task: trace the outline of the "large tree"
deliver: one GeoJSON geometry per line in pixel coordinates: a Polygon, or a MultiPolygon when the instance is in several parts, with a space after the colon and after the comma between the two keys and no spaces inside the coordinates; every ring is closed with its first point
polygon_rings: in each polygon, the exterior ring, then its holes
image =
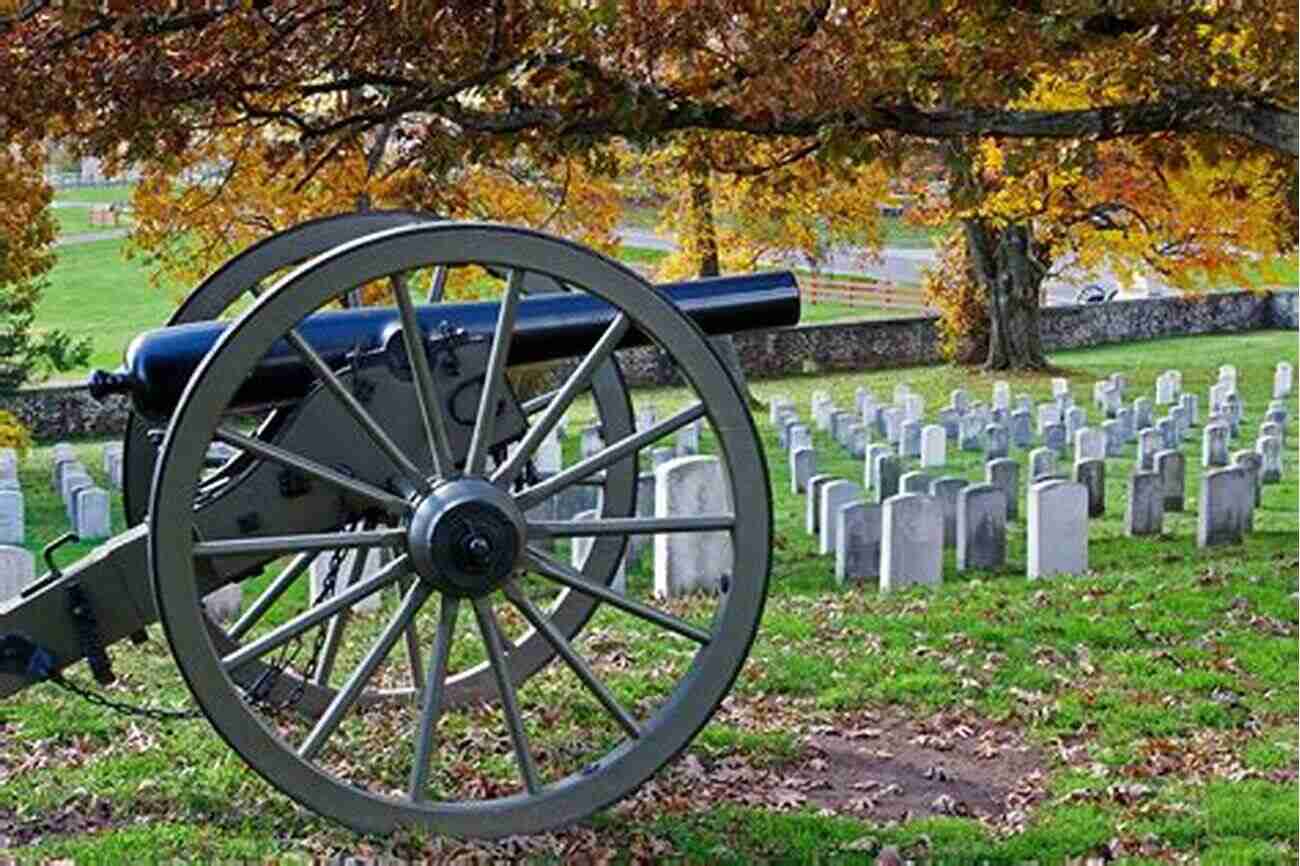
{"type": "MultiPolygon", "coordinates": [[[[918,3],[907,0],[614,0],[597,4],[518,0],[407,4],[380,2],[214,2],[199,10],[159,0],[117,6],[31,0],[0,29],[0,127],[76,135],[89,150],[121,160],[150,161],[176,156],[219,129],[256,129],[268,164],[292,166],[301,183],[336,156],[341,143],[385,129],[399,129],[404,159],[440,178],[447,167],[528,146],[536,160],[582,150],[614,136],[643,141],[682,130],[707,130],[811,141],[867,163],[918,138],[963,142],[989,137],[1091,143],[1190,134],[1207,136],[1207,150],[1247,145],[1292,163],[1297,153],[1297,10],[1292,4],[1211,0],[1006,0],[918,3]],[[1066,69],[1078,101],[1053,106],[1031,98],[1045,76],[1066,69]]],[[[994,249],[1013,250],[1031,240],[1015,228],[994,249]]],[[[1010,330],[1029,326],[1027,317],[1002,320],[1010,330]]],[[[967,253],[980,255],[976,237],[967,253]]],[[[1008,363],[1033,363],[1027,354],[1008,363]]]]}

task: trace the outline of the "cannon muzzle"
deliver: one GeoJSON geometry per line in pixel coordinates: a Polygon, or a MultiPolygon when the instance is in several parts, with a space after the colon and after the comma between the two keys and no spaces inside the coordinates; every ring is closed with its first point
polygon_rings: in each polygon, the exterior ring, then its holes
{"type": "MultiPolygon", "coordinates": [[[[150,418],[167,418],[199,365],[231,323],[215,321],[165,327],[140,334],[127,348],[124,366],[116,371],[94,371],[88,389],[97,400],[118,392],[129,395],[137,412],[150,418]]],[[[782,271],[662,284],[654,287],[710,335],[797,324],[800,309],[797,283],[792,272],[782,271]]],[[[559,360],[581,354],[592,347],[617,315],[615,307],[590,294],[557,292],[525,297],[520,303],[508,362],[513,365],[559,360]]],[[[392,307],[371,307],[314,314],[302,322],[297,331],[332,367],[339,368],[364,358],[405,366],[403,353],[398,312],[392,307]]],[[[279,340],[236,394],[232,410],[282,405],[302,398],[316,378],[287,341],[279,340]]],[[[488,301],[418,306],[417,319],[429,340],[490,338],[497,320],[499,303],[488,301]]],[[[619,348],[644,344],[646,338],[633,327],[619,348]]]]}

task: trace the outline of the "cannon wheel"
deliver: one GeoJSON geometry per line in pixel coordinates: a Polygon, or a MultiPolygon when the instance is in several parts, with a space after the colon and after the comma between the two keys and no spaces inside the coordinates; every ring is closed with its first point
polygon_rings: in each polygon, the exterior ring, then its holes
{"type": "MultiPolygon", "coordinates": [[[[159,615],[179,668],[205,714],[231,746],[258,772],[300,804],[362,832],[386,832],[411,824],[456,836],[489,837],[546,831],[573,822],[626,795],[689,743],[729,691],[757,631],[766,595],[772,531],[767,467],[743,395],[699,329],[635,273],[593,251],[535,232],[492,225],[443,223],[393,229],[347,244],[288,275],[227,331],[195,372],[168,429],[151,495],[150,570],[159,615]],[[428,376],[414,363],[417,399],[436,466],[430,479],[411,478],[419,489],[404,501],[362,481],[312,476],[401,515],[400,531],[369,537],[342,532],[327,540],[331,547],[392,545],[394,564],[335,602],[345,605],[413,573],[415,579],[326,712],[306,732],[246,701],[229,672],[279,646],[331,615],[330,604],[310,608],[231,653],[212,641],[198,595],[198,565],[211,557],[248,554],[247,539],[196,539],[190,509],[209,440],[234,436],[219,428],[234,392],[270,346],[343,290],[416,267],[464,262],[492,263],[512,275],[493,342],[493,355],[503,360],[508,350],[518,273],[532,270],[604,299],[621,312],[519,444],[523,456],[542,439],[590,370],[634,327],[671,354],[696,401],[645,430],[625,436],[546,481],[517,490],[510,484],[511,460],[487,473],[480,449],[471,444],[464,475],[438,473],[437,465],[449,466],[435,401],[422,399],[428,376]],[[675,518],[629,518],[537,525],[523,515],[535,503],[698,420],[705,419],[713,432],[731,513],[675,518]],[[543,535],[610,537],[623,544],[628,533],[727,532],[734,566],[716,596],[695,599],[710,610],[690,612],[632,598],[548,556],[527,540],[543,535]],[[562,586],[603,603],[673,656],[654,672],[611,686],[545,618],[522,587],[525,578],[562,586]],[[497,615],[512,607],[542,633],[565,662],[596,715],[575,717],[572,738],[535,758],[529,737],[545,740],[564,712],[577,713],[578,699],[560,706],[524,699],[535,679],[518,688],[497,615]],[[405,716],[393,716],[393,708],[358,706],[355,699],[429,599],[440,601],[422,698],[405,716]],[[460,739],[439,750],[434,742],[452,714],[441,699],[454,639],[473,641],[489,661],[498,691],[500,728],[475,734],[485,709],[471,706],[454,712],[460,739]],[[463,753],[484,741],[510,743],[512,782],[461,789],[463,753]],[[462,546],[439,542],[443,526],[477,526],[462,546]],[[357,754],[353,736],[370,737],[382,725],[381,754],[357,754]],[[475,578],[445,551],[462,549],[485,565],[475,578]],[[477,630],[454,634],[460,606],[472,607],[477,630]],[[634,693],[645,685],[661,689],[654,700],[634,693]]],[[[474,439],[491,427],[504,364],[490,364],[474,439]]],[[[392,281],[406,341],[422,340],[404,284],[392,281]]],[[[254,540],[284,550],[320,544],[319,535],[254,540]]],[[[266,460],[295,460],[264,449],[266,460]]],[[[292,465],[312,475],[312,466],[297,459],[292,465]]]]}
{"type": "MultiPolygon", "coordinates": [[[[344,243],[386,229],[438,220],[436,215],[414,211],[380,210],[328,216],[307,221],[259,241],[226,262],[190,293],[166,322],[167,326],[218,319],[233,306],[255,295],[269,278],[344,243]]],[[[159,451],[149,435],[151,424],[132,412],[128,417],[123,446],[123,502],[127,524],[133,526],[147,519],[150,488],[159,451]]],[[[632,417],[624,383],[616,362],[603,363],[591,382],[600,424],[610,438],[621,438],[632,430],[632,417]]],[[[309,716],[319,715],[332,699],[336,690],[313,682],[303,683],[293,670],[286,670],[278,679],[274,696],[294,696],[295,709],[309,716]]],[[[635,459],[628,459],[601,481],[601,499],[608,504],[607,513],[631,516],[635,509],[635,459]]],[[[491,672],[485,664],[460,673],[448,683],[446,700],[451,706],[481,699],[495,693],[491,672]]],[[[550,621],[567,638],[578,632],[597,606],[595,600],[570,592],[551,614],[550,621]]],[[[517,663],[512,670],[519,683],[554,658],[554,650],[535,633],[519,644],[517,663]]],[[[608,582],[616,572],[620,552],[610,540],[603,540],[583,571],[591,578],[608,582]]],[[[363,700],[410,696],[412,689],[368,691],[363,700]]],[[[247,685],[258,681],[265,671],[251,665],[240,674],[247,685]]],[[[557,290],[555,285],[539,284],[535,290],[557,290]]],[[[213,639],[223,641],[221,631],[213,639]]]]}

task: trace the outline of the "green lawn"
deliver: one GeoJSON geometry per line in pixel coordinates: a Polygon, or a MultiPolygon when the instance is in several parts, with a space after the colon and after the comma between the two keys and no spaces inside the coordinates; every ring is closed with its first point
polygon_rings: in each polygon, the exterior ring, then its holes
{"type": "Polygon", "coordinates": [[[129,201],[134,191],[134,184],[122,184],[109,186],[56,189],[54,197],[56,201],[87,202],[94,203],[109,203],[121,201],[129,201]]]}
{"type": "MultiPolygon", "coordinates": [[[[159,858],[263,860],[296,855],[426,858],[460,854],[505,860],[526,851],[534,862],[613,861],[871,863],[880,846],[894,844],[913,860],[974,863],[1056,863],[1110,851],[1123,862],[1294,863],[1297,858],[1297,460],[1292,439],[1282,484],[1266,486],[1253,533],[1243,545],[1199,551],[1194,545],[1200,427],[1188,443],[1187,512],[1167,515],[1162,537],[1133,541],[1121,532],[1125,484],[1134,450],[1107,461],[1107,514],[1091,523],[1089,573],[1026,581],[1024,523],[1010,524],[1009,566],[999,572],[956,574],[951,551],[945,551],[945,584],[881,598],[872,586],[835,587],[831,560],[818,554],[802,527],[804,503],[789,492],[789,472],[764,417],[756,420],[768,451],[775,515],[772,586],[762,629],[731,699],[679,763],[660,773],[657,794],[634,798],[576,829],[516,846],[457,845],[409,831],[390,837],[361,837],[300,812],[240,764],[203,722],[159,724],[121,719],[44,685],[0,706],[0,836],[13,837],[11,857],[99,862],[159,858]],[[903,821],[881,821],[867,800],[821,809],[814,781],[832,772],[813,738],[851,730],[862,749],[885,740],[891,723],[930,744],[933,763],[959,766],[983,739],[963,731],[992,731],[990,766],[1025,759],[1040,769],[1018,780],[1023,814],[993,822],[941,815],[927,804],[903,821]]],[[[1054,355],[1079,404],[1091,408],[1091,382],[1116,370],[1129,375],[1132,396],[1152,393],[1158,372],[1182,369],[1185,389],[1204,398],[1220,363],[1236,364],[1247,417],[1237,448],[1245,448],[1269,400],[1273,364],[1299,361],[1294,332],[1258,332],[1239,335],[1173,339],[1054,355]]],[[[885,397],[900,380],[924,396],[930,414],[959,386],[988,401],[995,376],[947,365],[913,369],[800,377],[753,383],[759,396],[790,395],[805,416],[813,390],[827,390],[842,407],[860,384],[885,397]]],[[[610,686],[620,695],[640,695],[673,660],[656,631],[602,608],[577,646],[602,665],[623,658],[610,686]]],[[[156,627],[147,646],[116,648],[120,697],[180,705],[185,694],[156,627]]],[[[49,451],[42,447],[21,466],[32,549],[63,529],[60,506],[49,491],[49,451]]],[[[585,737],[555,707],[578,713],[571,676],[551,668],[520,691],[526,709],[546,715],[553,737],[585,737]]],[[[858,480],[863,468],[818,434],[819,470],[858,480]]],[[[687,398],[679,389],[636,391],[664,416],[687,398]]],[[[386,751],[384,726],[360,734],[357,756],[364,762],[386,751]]],[[[1050,375],[1017,375],[1012,390],[1047,399],[1050,375]]],[[[947,473],[981,479],[980,456],[957,451],[947,473]]],[[[472,770],[489,776],[500,769],[504,746],[472,770]]],[[[463,748],[475,748],[472,726],[451,728],[463,748]]],[[[644,557],[629,573],[633,588],[648,580],[644,557]]],[[[98,473],[98,448],[87,442],[83,462],[98,473]]],[[[872,791],[869,770],[852,791],[872,791]]]]}

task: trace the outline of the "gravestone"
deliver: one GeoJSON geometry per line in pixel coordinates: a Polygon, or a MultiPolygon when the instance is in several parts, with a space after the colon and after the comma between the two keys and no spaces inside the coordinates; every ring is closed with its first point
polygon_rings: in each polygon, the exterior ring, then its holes
{"type": "Polygon", "coordinates": [[[1196,394],[1187,393],[1183,393],[1180,399],[1180,407],[1184,412],[1186,423],[1190,426],[1196,426],[1199,422],[1199,399],[1196,394]]]}
{"type": "Polygon", "coordinates": [[[958,572],[973,569],[999,569],[1005,565],[1007,540],[1006,535],[1007,506],[1006,492],[1000,487],[988,483],[965,486],[958,494],[956,528],[957,541],[956,562],[958,572]]]}
{"type": "Polygon", "coordinates": [[[33,554],[21,547],[16,546],[0,545],[0,606],[10,599],[16,596],[35,579],[35,560],[33,554]]]}
{"type": "Polygon", "coordinates": [[[664,447],[659,447],[651,449],[651,469],[652,471],[677,456],[674,448],[664,447]]]}
{"type": "Polygon", "coordinates": [[[1249,486],[1253,493],[1253,507],[1259,507],[1262,496],[1262,486],[1261,473],[1263,460],[1261,456],[1253,450],[1243,449],[1233,453],[1233,465],[1240,466],[1248,478],[1249,486]]]}
{"type": "Polygon", "coordinates": [[[1103,408],[1103,390],[1110,385],[1108,381],[1103,380],[1094,382],[1092,395],[1094,407],[1099,408],[1103,408]]]}
{"type": "Polygon", "coordinates": [[[772,426],[776,426],[777,420],[784,411],[795,411],[795,404],[789,399],[788,395],[783,395],[774,396],[770,401],[768,406],[769,410],[769,422],[772,426]]]}
{"type": "Polygon", "coordinates": [[[1033,433],[1031,422],[1030,412],[1024,409],[1017,409],[1010,414],[1010,426],[1011,438],[1016,446],[1023,449],[1031,446],[1033,441],[1033,433]]]}
{"type": "Polygon", "coordinates": [[[848,434],[849,445],[848,450],[853,459],[864,459],[870,442],[870,434],[866,425],[859,423],[855,423],[850,426],[848,434]]]}
{"type": "Polygon", "coordinates": [[[554,429],[542,439],[532,459],[534,467],[541,476],[548,476],[556,474],[563,468],[563,449],[557,433],[554,429]]]}
{"type": "Polygon", "coordinates": [[[1039,436],[1043,435],[1045,429],[1048,425],[1061,423],[1061,413],[1058,407],[1054,404],[1043,404],[1038,407],[1037,426],[1039,436]]]}
{"type": "Polygon", "coordinates": [[[647,404],[636,411],[635,420],[635,426],[638,431],[644,431],[654,427],[658,419],[657,406],[653,404],[647,404]]]}
{"type": "Polygon", "coordinates": [[[1287,421],[1288,413],[1283,409],[1276,409],[1270,408],[1265,415],[1265,423],[1276,425],[1285,446],[1287,421]]]}
{"type": "Polygon", "coordinates": [[[1128,479],[1127,500],[1125,512],[1125,533],[1131,537],[1162,534],[1163,529],[1164,501],[1163,482],[1158,472],[1133,472],[1128,479]]]}
{"type": "Polygon", "coordinates": [[[1015,402],[1015,410],[1027,412],[1032,418],[1034,410],[1034,402],[1030,395],[1024,393],[1017,395],[1015,402]]]}
{"type": "Polygon", "coordinates": [[[1276,366],[1274,377],[1273,390],[1273,398],[1280,398],[1289,396],[1292,390],[1293,384],[1293,368],[1291,364],[1287,362],[1279,362],[1276,366]]]}
{"type": "Polygon", "coordinates": [[[1167,449],[1177,449],[1180,444],[1180,439],[1175,422],[1170,418],[1159,419],[1156,425],[1156,430],[1158,434],[1161,447],[1167,449]]]}
{"type": "Polygon", "coordinates": [[[898,493],[901,473],[901,465],[897,457],[890,454],[883,454],[876,457],[872,470],[872,488],[876,496],[877,501],[882,503],[898,493]]]}
{"type": "Polygon", "coordinates": [[[207,594],[203,599],[203,606],[209,618],[216,623],[225,623],[232,622],[238,618],[242,604],[242,586],[238,583],[231,583],[207,594]]]}
{"type": "Polygon", "coordinates": [[[946,435],[943,427],[936,425],[927,425],[921,430],[920,453],[922,467],[941,467],[945,465],[946,459],[946,435]]]}
{"type": "Polygon", "coordinates": [[[920,395],[913,393],[909,393],[906,398],[904,404],[904,408],[906,419],[910,421],[920,421],[924,415],[924,399],[920,395]]]}
{"type": "Polygon", "coordinates": [[[57,463],[61,461],[76,459],[76,454],[72,444],[65,442],[57,442],[53,447],[51,457],[53,463],[57,463]]]}
{"type": "Polygon", "coordinates": [[[882,506],[859,500],[842,506],[837,513],[837,538],[835,575],[837,583],[842,584],[853,580],[878,577],[880,573],[882,523],[882,506]]]}
{"type": "Polygon", "coordinates": [[[943,526],[943,542],[945,547],[955,547],[957,542],[957,511],[958,499],[961,491],[969,485],[964,478],[949,476],[934,481],[931,485],[930,495],[942,506],[943,526]]]}
{"type": "Polygon", "coordinates": [[[1105,509],[1105,459],[1095,458],[1093,459],[1076,460],[1073,466],[1073,480],[1085,488],[1087,496],[1087,511],[1089,518],[1104,517],[1105,509]]]}
{"type": "Polygon", "coordinates": [[[1100,407],[1106,418],[1114,418],[1122,405],[1122,390],[1113,384],[1108,382],[1103,384],[1100,407]]]}
{"type": "Polygon", "coordinates": [[[1168,405],[1174,403],[1178,396],[1179,390],[1178,380],[1173,375],[1174,371],[1167,371],[1157,378],[1156,385],[1156,405],[1168,405]]]}
{"type": "Polygon", "coordinates": [[[900,448],[900,455],[905,458],[919,458],[921,454],[921,435],[922,425],[920,421],[908,420],[901,425],[900,448]]]}
{"type": "Polygon", "coordinates": [[[1054,404],[1056,407],[1062,423],[1064,419],[1064,413],[1075,405],[1071,394],[1066,393],[1058,395],[1054,398],[1054,404]]]}
{"type": "MultiPolygon", "coordinates": [[[[391,553],[382,547],[363,550],[354,549],[344,552],[336,560],[333,551],[322,552],[311,562],[309,582],[311,600],[321,599],[330,571],[336,568],[333,594],[337,596],[351,586],[371,576],[390,561],[391,553]],[[359,564],[360,572],[356,573],[359,555],[363,556],[359,564]]],[[[382,592],[377,591],[352,604],[350,610],[357,613],[371,613],[379,610],[382,602],[382,592]]],[[[218,601],[227,605],[232,594],[228,593],[224,596],[218,596],[218,601]]]]}
{"type": "Polygon", "coordinates": [[[111,464],[114,459],[120,459],[123,453],[123,445],[120,441],[109,442],[104,444],[101,450],[102,462],[103,469],[106,475],[110,474],[111,464]]]}
{"type": "Polygon", "coordinates": [[[1256,441],[1256,451],[1261,457],[1260,479],[1262,484],[1275,484],[1281,481],[1283,467],[1282,462],[1282,445],[1281,440],[1275,437],[1259,437],[1256,441]]]}
{"type": "Polygon", "coordinates": [[[863,500],[863,491],[858,485],[848,481],[836,480],[822,486],[820,490],[819,541],[819,553],[823,555],[835,555],[837,548],[838,513],[841,507],[850,503],[863,500]]]}
{"type": "Polygon", "coordinates": [[[1003,490],[1006,504],[1006,520],[1010,521],[1018,519],[1019,477],[1020,468],[1018,462],[1009,458],[1001,458],[986,462],[985,471],[986,482],[1003,490]]]}
{"type": "Polygon", "coordinates": [[[1235,391],[1237,382],[1237,368],[1233,365],[1229,364],[1220,366],[1218,380],[1222,383],[1229,384],[1235,391]]]}
{"type": "Polygon", "coordinates": [[[837,408],[833,402],[827,401],[823,401],[818,403],[814,409],[813,414],[813,420],[816,430],[820,432],[829,432],[831,419],[837,408]]]}
{"type": "Polygon", "coordinates": [[[1053,451],[1059,454],[1065,452],[1067,444],[1066,429],[1062,424],[1055,423],[1046,425],[1043,431],[1043,441],[1044,447],[1053,451]]]}
{"type": "Polygon", "coordinates": [[[921,493],[929,496],[931,485],[934,479],[926,473],[918,470],[904,473],[899,479],[899,493],[921,493]]]}
{"type": "Polygon", "coordinates": [[[1103,436],[1105,456],[1109,458],[1122,457],[1124,438],[1120,422],[1114,419],[1102,422],[1101,431],[1103,436]]]}
{"type": "Polygon", "coordinates": [[[1239,434],[1239,429],[1244,410],[1244,404],[1238,395],[1230,392],[1221,403],[1221,412],[1227,419],[1231,431],[1230,435],[1234,438],[1239,434]]]}
{"type": "Polygon", "coordinates": [[[942,580],[942,555],[943,527],[942,506],[930,496],[919,494],[901,494],[887,499],[882,506],[882,521],[880,569],[880,589],[884,593],[914,585],[938,586],[942,580]]]}
{"type": "Polygon", "coordinates": [[[892,456],[892,449],[886,444],[875,443],[868,446],[864,463],[863,484],[866,489],[871,490],[875,489],[873,478],[876,458],[880,456],[892,456]]]}
{"type": "Polygon", "coordinates": [[[1051,380],[1051,392],[1054,399],[1061,395],[1069,394],[1069,384],[1068,379],[1058,377],[1051,380]]]}
{"type": "Polygon", "coordinates": [[[830,431],[833,439],[842,447],[848,449],[848,431],[851,425],[856,422],[856,417],[853,413],[842,411],[837,411],[832,414],[831,419],[830,431]]]}
{"type": "Polygon", "coordinates": [[[1258,433],[1258,438],[1269,437],[1276,437],[1282,444],[1285,448],[1285,442],[1284,429],[1282,425],[1275,422],[1270,421],[1260,425],[1258,433]]]}
{"type": "Polygon", "coordinates": [[[904,421],[903,411],[896,407],[891,407],[884,410],[882,414],[884,421],[884,435],[887,441],[891,444],[898,444],[901,436],[901,428],[904,421]]]}
{"type": "Polygon", "coordinates": [[[1006,411],[1010,411],[1011,405],[1011,392],[1010,383],[1002,380],[994,381],[993,387],[992,404],[995,409],[1000,409],[1006,411]]]}
{"type": "Polygon", "coordinates": [[[949,407],[940,410],[936,416],[936,422],[944,429],[946,440],[956,443],[959,440],[961,415],[953,409],[949,407]]]}
{"type": "Polygon", "coordinates": [[[1009,454],[1010,446],[1010,437],[1008,428],[1000,423],[991,423],[986,426],[984,432],[984,454],[986,460],[1005,457],[1009,454]]]}
{"type": "Polygon", "coordinates": [[[789,446],[789,450],[793,451],[802,448],[810,448],[814,447],[813,436],[811,429],[802,424],[796,424],[790,426],[787,433],[789,446]]]}
{"type": "Polygon", "coordinates": [[[1073,441],[1076,432],[1086,426],[1087,422],[1087,415],[1085,410],[1081,407],[1075,406],[1065,412],[1065,431],[1067,444],[1073,441]]]}
{"type": "Polygon", "coordinates": [[[1002,408],[995,408],[990,411],[989,416],[990,424],[997,424],[1005,426],[1009,423],[1009,411],[1002,408]]]}
{"type": "Polygon", "coordinates": [[[864,414],[867,406],[876,402],[871,392],[864,387],[855,388],[854,397],[854,406],[857,413],[861,418],[864,414]]]}
{"type": "Polygon", "coordinates": [[[1186,440],[1190,426],[1188,422],[1186,414],[1181,406],[1173,406],[1169,412],[1169,419],[1173,424],[1178,443],[1180,443],[1186,440]]]}
{"type": "Polygon", "coordinates": [[[1140,471],[1150,471],[1154,469],[1154,460],[1156,453],[1162,449],[1163,445],[1159,432],[1152,428],[1146,428],[1139,433],[1136,465],[1140,471]]]}
{"type": "Polygon", "coordinates": [[[829,474],[818,474],[811,477],[807,483],[805,509],[805,530],[808,535],[819,535],[821,488],[831,482],[839,480],[836,476],[829,474]]]}
{"type": "Polygon", "coordinates": [[[85,472],[85,468],[79,461],[69,458],[54,461],[52,468],[52,474],[51,479],[53,490],[62,496],[63,484],[63,478],[68,472],[73,471],[85,472]]]}
{"type": "Polygon", "coordinates": [[[1253,498],[1245,472],[1238,466],[1209,470],[1202,474],[1198,510],[1197,545],[1202,547],[1241,543],[1247,522],[1247,513],[1252,507],[1253,498]]]}
{"type": "Polygon", "coordinates": [[[581,430],[580,437],[580,454],[583,459],[589,457],[602,450],[604,446],[600,425],[588,425],[581,430]]]}
{"type": "Polygon", "coordinates": [[[786,450],[791,450],[790,441],[790,429],[801,424],[800,420],[797,415],[790,413],[786,413],[779,419],[777,429],[778,443],[780,447],[786,450]]]}
{"type": "Polygon", "coordinates": [[[1106,455],[1105,450],[1105,437],[1101,431],[1090,427],[1086,427],[1076,431],[1074,439],[1075,460],[1087,460],[1104,459],[1106,455]]]}
{"type": "Polygon", "coordinates": [[[76,494],[76,501],[74,530],[81,540],[93,540],[106,538],[111,534],[110,519],[110,494],[105,490],[93,486],[80,489],[76,494]]]}
{"type": "Polygon", "coordinates": [[[894,387],[892,393],[892,399],[893,405],[901,407],[906,397],[910,392],[910,386],[906,383],[897,383],[894,387]]]}
{"type": "Polygon", "coordinates": [[[1182,513],[1185,506],[1185,487],[1186,459],[1179,451],[1166,450],[1156,453],[1152,468],[1160,476],[1163,495],[1163,511],[1173,513],[1182,513]]]}
{"type": "Polygon", "coordinates": [[[964,414],[968,411],[970,402],[968,393],[965,389],[960,388],[950,391],[950,407],[959,415],[964,414]]]}
{"type": "Polygon", "coordinates": [[[1121,407],[1117,413],[1115,419],[1119,427],[1123,443],[1136,442],[1137,432],[1134,422],[1133,410],[1129,407],[1121,407]]]}
{"type": "Polygon", "coordinates": [[[1154,409],[1152,401],[1149,398],[1141,397],[1134,400],[1133,407],[1134,427],[1137,432],[1154,426],[1154,409]]]}
{"type": "Polygon", "coordinates": [[[1209,424],[1203,429],[1202,458],[1201,464],[1203,468],[1215,467],[1228,465],[1229,459],[1228,450],[1228,427],[1221,424],[1209,424]]]}
{"type": "Polygon", "coordinates": [[[1029,453],[1028,480],[1030,486],[1042,476],[1055,474],[1056,470],[1057,456],[1055,451],[1047,448],[1036,448],[1029,453]]]}
{"type": "Polygon", "coordinates": [[[801,447],[792,450],[789,456],[792,494],[804,495],[808,481],[816,472],[816,451],[810,447],[801,447]]]}
{"type": "Polygon", "coordinates": [[[1034,579],[1061,573],[1082,573],[1088,569],[1088,536],[1087,491],[1078,483],[1062,480],[1050,480],[1035,484],[1029,488],[1027,511],[1027,532],[1028,538],[1027,577],[1034,579]]]}
{"type": "MultiPolygon", "coordinates": [[[[570,564],[575,569],[581,571],[585,565],[596,540],[596,536],[578,536],[570,538],[570,564]]],[[[628,558],[635,558],[635,554],[629,551],[626,558],[620,559],[610,585],[613,590],[622,593],[626,593],[626,564],[628,558]]],[[[573,521],[581,522],[599,519],[601,513],[597,510],[588,510],[575,515],[573,521]]]]}
{"type": "Polygon", "coordinates": [[[25,540],[25,524],[24,497],[20,489],[0,489],[0,545],[22,545],[25,540]]]}
{"type": "Polygon", "coordinates": [[[695,419],[694,421],[679,430],[676,435],[676,444],[675,451],[677,456],[689,456],[697,454],[700,449],[701,419],[695,419]]]}
{"type": "Polygon", "coordinates": [[[961,450],[978,452],[983,450],[983,434],[986,424],[980,416],[972,411],[961,417],[959,423],[959,441],[961,450]]]}
{"type": "Polygon", "coordinates": [[[60,491],[61,499],[70,514],[71,510],[70,502],[72,492],[79,487],[93,484],[93,480],[83,468],[65,470],[61,479],[61,486],[60,491]]]}
{"type": "MultiPolygon", "coordinates": [[[[733,574],[733,553],[730,532],[659,533],[654,536],[654,584],[656,597],[670,598],[701,591],[711,593],[717,592],[724,578],[733,574]]],[[[664,518],[735,513],[722,463],[716,457],[698,455],[675,458],[655,470],[655,517],[664,518]]]]}
{"type": "Polygon", "coordinates": [[[572,520],[574,516],[584,511],[600,507],[602,496],[600,488],[582,484],[576,484],[562,490],[555,503],[555,520],[572,520]]]}

